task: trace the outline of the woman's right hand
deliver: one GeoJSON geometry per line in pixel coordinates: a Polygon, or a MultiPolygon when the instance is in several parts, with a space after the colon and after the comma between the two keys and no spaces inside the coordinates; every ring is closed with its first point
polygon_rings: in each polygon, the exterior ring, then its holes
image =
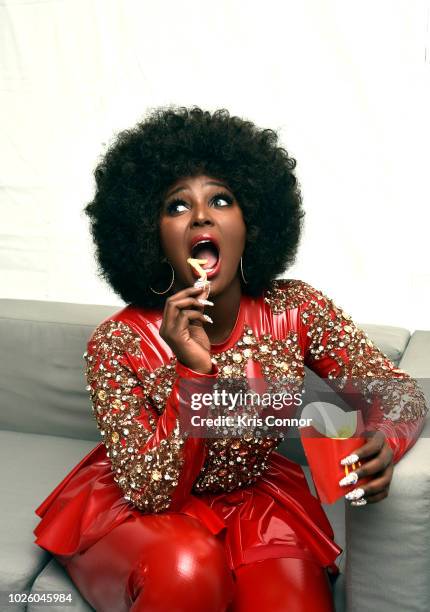
{"type": "Polygon", "coordinates": [[[159,333],[162,338],[170,347],[180,362],[194,371],[207,374],[212,371],[212,364],[210,352],[210,341],[202,324],[206,321],[203,312],[204,307],[197,298],[206,298],[206,292],[203,288],[188,287],[167,298],[164,309],[162,322],[159,333]]]}

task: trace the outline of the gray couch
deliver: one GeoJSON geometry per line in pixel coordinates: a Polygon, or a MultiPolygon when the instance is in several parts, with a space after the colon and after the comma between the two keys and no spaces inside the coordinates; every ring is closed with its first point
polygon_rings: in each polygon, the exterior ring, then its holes
{"type": "MultiPolygon", "coordinates": [[[[75,603],[71,609],[78,611],[91,610],[63,570],[50,555],[35,545],[32,531],[39,520],[33,511],[60,481],[100,439],[91,411],[83,373],[83,356],[88,338],[95,326],[120,307],[18,300],[0,300],[0,344],[1,348],[0,393],[1,518],[0,523],[0,591],[4,593],[0,611],[12,609],[4,600],[6,591],[67,591],[72,593],[75,603]]],[[[427,427],[415,445],[396,466],[389,497],[382,502],[361,508],[352,508],[342,500],[325,509],[334,529],[337,543],[345,550],[337,559],[342,572],[333,589],[337,612],[410,611],[428,611],[430,607],[430,467],[429,421],[427,427]]],[[[411,335],[406,329],[372,325],[361,325],[376,344],[399,366],[420,380],[430,377],[430,331],[416,331],[411,335]]],[[[313,487],[302,451],[297,440],[285,440],[278,449],[303,465],[311,487],[313,487]]],[[[45,609],[30,603],[13,609],[45,609]]],[[[49,606],[54,612],[64,607],[49,606]]],[[[425,392],[429,402],[429,388],[425,392]]]]}

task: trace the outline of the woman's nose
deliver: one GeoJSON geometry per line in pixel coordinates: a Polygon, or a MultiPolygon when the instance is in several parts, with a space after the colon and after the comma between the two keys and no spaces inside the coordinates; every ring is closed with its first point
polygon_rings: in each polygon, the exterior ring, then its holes
{"type": "Polygon", "coordinates": [[[213,223],[210,211],[207,205],[202,206],[198,205],[194,207],[192,218],[192,225],[208,225],[206,224],[212,225],[213,223]]]}

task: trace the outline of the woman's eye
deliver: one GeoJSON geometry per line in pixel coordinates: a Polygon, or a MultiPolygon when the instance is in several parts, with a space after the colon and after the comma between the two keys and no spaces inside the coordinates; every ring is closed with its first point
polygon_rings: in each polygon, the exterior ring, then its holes
{"type": "Polygon", "coordinates": [[[227,194],[223,193],[219,193],[214,196],[211,201],[216,204],[220,204],[220,206],[227,206],[232,204],[233,200],[233,198],[227,194]]]}
{"type": "MultiPolygon", "coordinates": [[[[229,194],[225,193],[217,193],[211,198],[210,203],[218,207],[223,207],[230,206],[233,202],[233,198],[229,194]]],[[[187,209],[188,207],[187,203],[180,199],[177,199],[172,201],[166,205],[166,210],[169,215],[174,214],[180,213],[187,209]]]]}
{"type": "Polygon", "coordinates": [[[169,214],[171,214],[177,212],[182,212],[182,209],[179,207],[183,207],[185,209],[187,208],[186,207],[185,203],[181,200],[174,200],[167,205],[166,209],[169,214]]]}

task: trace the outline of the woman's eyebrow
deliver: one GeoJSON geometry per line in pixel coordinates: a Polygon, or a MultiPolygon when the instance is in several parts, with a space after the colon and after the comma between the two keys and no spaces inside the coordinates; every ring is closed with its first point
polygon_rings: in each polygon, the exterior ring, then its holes
{"type": "MultiPolygon", "coordinates": [[[[209,181],[204,184],[206,185],[219,186],[229,190],[230,191],[232,190],[224,183],[223,183],[216,181],[209,181]]],[[[165,198],[168,198],[177,193],[184,190],[188,189],[188,187],[180,186],[175,189],[167,194],[165,198]]]]}
{"type": "Polygon", "coordinates": [[[166,194],[166,198],[168,198],[178,192],[189,188],[187,187],[180,187],[182,186],[178,187],[172,191],[166,194]]]}
{"type": "Polygon", "coordinates": [[[204,184],[206,185],[211,185],[223,187],[228,190],[231,191],[229,187],[224,183],[223,183],[216,181],[209,181],[204,184]]]}

